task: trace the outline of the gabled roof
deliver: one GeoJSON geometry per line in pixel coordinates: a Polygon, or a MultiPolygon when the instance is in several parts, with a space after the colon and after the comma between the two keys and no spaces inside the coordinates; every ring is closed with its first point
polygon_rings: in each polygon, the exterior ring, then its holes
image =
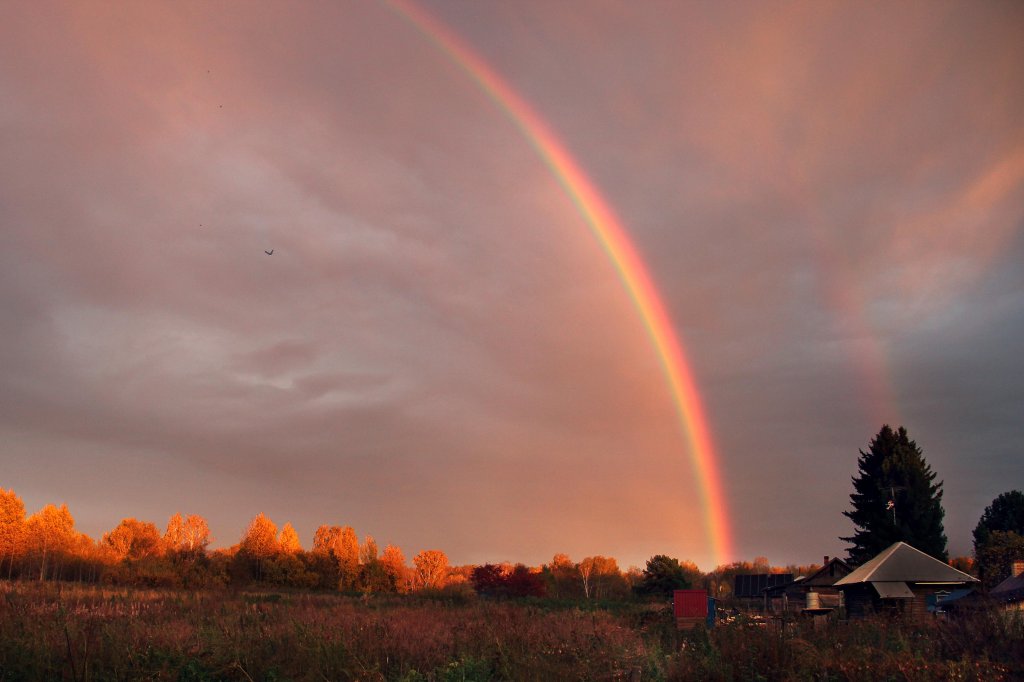
{"type": "Polygon", "coordinates": [[[852,573],[852,569],[846,561],[838,557],[833,557],[816,572],[806,577],[805,584],[811,585],[828,587],[833,585],[846,574],[852,573]],[[833,574],[841,573],[837,576],[833,574]]]}
{"type": "Polygon", "coordinates": [[[770,595],[775,595],[795,586],[806,587],[831,588],[835,582],[853,570],[848,563],[839,557],[833,557],[826,564],[808,576],[799,576],[786,583],[780,583],[764,588],[764,592],[770,595]]]}
{"type": "Polygon", "coordinates": [[[897,542],[892,545],[845,577],[834,583],[837,587],[847,585],[884,582],[953,583],[978,582],[976,578],[951,567],[947,564],[926,554],[903,542],[897,542]]]}

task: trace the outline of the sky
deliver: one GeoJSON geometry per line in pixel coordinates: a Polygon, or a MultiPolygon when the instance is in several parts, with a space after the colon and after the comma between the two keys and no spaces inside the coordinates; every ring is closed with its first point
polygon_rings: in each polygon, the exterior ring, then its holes
{"type": "Polygon", "coordinates": [[[613,555],[624,569],[660,552],[710,568],[720,561],[766,556],[773,564],[808,563],[843,553],[856,458],[883,424],[905,425],[943,485],[951,554],[969,554],[973,526],[996,495],[1024,485],[1024,6],[1014,2],[780,3],[418,1],[402,5],[367,2],[4,3],[0,41],[0,487],[15,489],[30,513],[49,503],[67,503],[81,531],[97,538],[128,516],[164,524],[174,512],[203,514],[219,547],[235,544],[257,512],[294,525],[307,549],[320,524],[348,525],[406,553],[442,548],[454,564],[613,555]],[[534,112],[619,219],[682,345],[705,416],[732,542],[717,545],[708,530],[707,491],[658,354],[629,288],[573,198],[515,116],[418,17],[429,16],[534,112]]]}

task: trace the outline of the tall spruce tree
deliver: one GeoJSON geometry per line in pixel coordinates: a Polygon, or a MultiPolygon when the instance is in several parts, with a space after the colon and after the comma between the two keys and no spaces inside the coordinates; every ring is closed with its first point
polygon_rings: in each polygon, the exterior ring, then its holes
{"type": "Polygon", "coordinates": [[[858,462],[858,476],[852,479],[854,490],[850,497],[853,510],[843,512],[855,525],[854,535],[840,539],[853,544],[847,549],[850,561],[859,565],[895,542],[902,541],[936,558],[947,561],[947,539],[943,530],[942,482],[933,483],[936,476],[924,459],[920,448],[907,435],[906,429],[901,426],[895,431],[886,424],[870,443],[868,452],[860,451],[858,462]]]}

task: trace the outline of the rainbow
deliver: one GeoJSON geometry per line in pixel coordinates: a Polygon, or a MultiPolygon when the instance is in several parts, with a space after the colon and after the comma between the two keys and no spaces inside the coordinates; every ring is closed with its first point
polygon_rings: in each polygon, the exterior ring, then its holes
{"type": "Polygon", "coordinates": [[[705,413],[690,367],[672,323],[653,281],[619,219],[548,125],[511,86],[470,47],[442,23],[408,0],[387,0],[390,7],[449,57],[503,110],[544,161],[572,201],[611,261],[641,318],[662,366],[687,441],[701,492],[707,533],[717,564],[725,563],[732,555],[732,541],[727,509],[716,463],[716,456],[705,413]]]}

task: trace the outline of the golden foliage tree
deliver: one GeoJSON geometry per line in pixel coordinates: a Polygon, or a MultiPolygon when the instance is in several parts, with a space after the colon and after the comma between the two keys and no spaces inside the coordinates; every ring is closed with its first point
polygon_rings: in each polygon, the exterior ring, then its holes
{"type": "Polygon", "coordinates": [[[384,549],[379,561],[385,573],[396,591],[404,593],[409,591],[410,587],[410,573],[404,555],[399,547],[389,544],[384,549]]]}
{"type": "Polygon", "coordinates": [[[337,559],[339,570],[339,589],[346,590],[355,589],[359,580],[360,566],[359,562],[360,550],[357,535],[351,527],[345,526],[341,531],[335,550],[335,555],[337,559]]]}
{"type": "Polygon", "coordinates": [[[199,554],[204,553],[211,540],[210,531],[207,521],[201,516],[193,514],[183,518],[180,513],[176,513],[169,519],[163,539],[163,543],[166,550],[178,553],[199,554]]]}
{"type": "Polygon", "coordinates": [[[615,558],[598,555],[584,558],[578,565],[578,571],[582,579],[584,594],[587,598],[600,598],[617,588],[625,585],[615,558]]]}
{"type": "Polygon", "coordinates": [[[191,514],[185,518],[182,530],[181,541],[178,549],[189,552],[205,552],[212,539],[208,523],[205,518],[199,515],[191,514]]]}
{"type": "Polygon", "coordinates": [[[367,564],[377,561],[378,557],[378,548],[375,540],[372,536],[366,535],[364,539],[360,552],[360,563],[367,564]]]}
{"type": "Polygon", "coordinates": [[[312,549],[312,553],[323,555],[329,555],[333,556],[334,548],[340,536],[341,528],[337,526],[321,525],[315,531],[312,549]]]}
{"type": "Polygon", "coordinates": [[[137,560],[161,554],[162,538],[157,528],[153,523],[141,521],[133,518],[125,518],[113,530],[103,536],[102,543],[110,549],[118,560],[126,559],[137,560]]]}
{"type": "Polygon", "coordinates": [[[49,503],[26,520],[26,550],[39,564],[39,580],[49,576],[61,578],[61,565],[67,558],[77,543],[78,535],[74,527],[74,520],[65,503],[58,507],[49,503]]]}
{"type": "Polygon", "coordinates": [[[261,512],[253,519],[241,540],[238,553],[255,560],[256,574],[257,579],[262,579],[262,571],[264,562],[278,552],[277,533],[276,525],[261,512]]]}
{"type": "Polygon", "coordinates": [[[321,525],[315,530],[310,560],[311,558],[312,569],[318,577],[318,587],[328,589],[337,589],[339,572],[338,565],[334,552],[334,548],[340,536],[341,528],[337,526],[321,525]]]}
{"type": "Polygon", "coordinates": [[[25,551],[26,526],[25,509],[22,499],[12,490],[0,489],[0,569],[3,568],[5,558],[7,562],[7,576],[11,579],[15,562],[25,551]]]}
{"type": "Polygon", "coordinates": [[[448,559],[444,552],[437,550],[423,550],[413,558],[415,582],[418,587],[425,589],[438,589],[445,586],[448,573],[448,559]]]}
{"type": "Polygon", "coordinates": [[[549,595],[559,598],[570,598],[579,595],[580,574],[576,566],[566,554],[560,553],[554,555],[551,563],[547,565],[548,582],[547,591],[549,595]]]}
{"type": "Polygon", "coordinates": [[[184,519],[180,513],[174,513],[169,520],[163,537],[163,541],[166,549],[171,551],[175,551],[179,549],[182,543],[184,534],[184,519]]]}
{"type": "Polygon", "coordinates": [[[300,540],[296,531],[290,522],[286,522],[281,530],[278,542],[281,552],[289,554],[297,554],[302,551],[300,540]]]}
{"type": "Polygon", "coordinates": [[[327,557],[331,559],[337,589],[344,590],[355,589],[358,585],[360,570],[360,550],[357,536],[354,530],[348,526],[343,527],[322,525],[316,529],[314,537],[313,552],[322,573],[327,574],[327,557]]]}

